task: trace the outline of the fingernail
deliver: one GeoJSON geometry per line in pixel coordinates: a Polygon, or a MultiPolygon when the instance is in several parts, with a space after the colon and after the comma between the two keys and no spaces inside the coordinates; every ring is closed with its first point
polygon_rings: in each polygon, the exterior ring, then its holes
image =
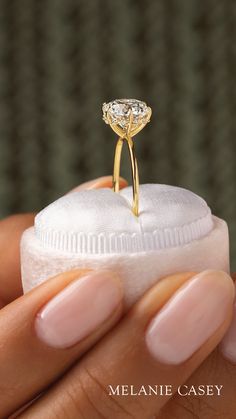
{"type": "Polygon", "coordinates": [[[234,304],[234,305],[232,322],[220,345],[220,350],[223,356],[228,360],[233,363],[236,363],[236,300],[234,304]]]}
{"type": "Polygon", "coordinates": [[[225,272],[210,271],[206,271],[195,276],[180,288],[152,320],[146,332],[146,344],[152,356],[162,363],[176,365],[182,363],[192,356],[217,330],[221,326],[229,312],[229,307],[232,306],[234,297],[234,289],[231,278],[225,272]]]}
{"type": "MultiPolygon", "coordinates": [[[[112,176],[104,176],[84,183],[74,188],[70,191],[67,193],[70,193],[85,190],[95,189],[100,188],[105,188],[112,187],[112,176]]],[[[120,188],[125,188],[123,187],[127,186],[127,181],[121,177],[120,178],[120,188]]]]}
{"type": "Polygon", "coordinates": [[[69,193],[79,191],[84,190],[97,189],[95,188],[100,187],[107,186],[108,182],[112,182],[112,180],[111,176],[103,176],[105,177],[100,177],[96,179],[83,183],[80,185],[71,190],[69,193]]]}
{"type": "Polygon", "coordinates": [[[82,340],[96,330],[106,320],[112,315],[121,303],[122,299],[122,290],[119,280],[111,273],[107,271],[91,273],[74,281],[62,291],[53,298],[50,302],[46,304],[38,314],[35,321],[35,327],[38,338],[50,346],[57,348],[67,348],[82,340]]]}

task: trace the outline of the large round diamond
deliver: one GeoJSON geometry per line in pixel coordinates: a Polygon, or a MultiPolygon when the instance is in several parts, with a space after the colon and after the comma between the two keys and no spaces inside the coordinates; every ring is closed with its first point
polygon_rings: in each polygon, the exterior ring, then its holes
{"type": "Polygon", "coordinates": [[[128,128],[130,117],[131,111],[133,115],[133,120],[132,124],[134,127],[138,125],[145,124],[149,121],[150,116],[149,109],[146,103],[139,100],[133,99],[118,99],[108,103],[104,103],[102,108],[103,112],[103,117],[104,121],[108,124],[112,123],[113,124],[118,124],[124,129],[128,128]]]}

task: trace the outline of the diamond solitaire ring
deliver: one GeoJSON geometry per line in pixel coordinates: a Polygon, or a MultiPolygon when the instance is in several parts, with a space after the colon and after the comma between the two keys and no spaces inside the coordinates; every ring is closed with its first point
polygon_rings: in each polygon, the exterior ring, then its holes
{"type": "Polygon", "coordinates": [[[132,211],[137,217],[139,213],[139,179],[137,161],[135,155],[134,143],[132,137],[139,133],[150,120],[152,112],[151,108],[146,105],[146,103],[139,100],[131,99],[119,99],[108,103],[104,103],[102,107],[104,121],[111,126],[111,127],[119,137],[115,151],[113,178],[113,187],[115,192],[119,192],[120,163],[121,161],[122,148],[125,140],[128,146],[131,164],[133,187],[133,200],[132,211]]]}

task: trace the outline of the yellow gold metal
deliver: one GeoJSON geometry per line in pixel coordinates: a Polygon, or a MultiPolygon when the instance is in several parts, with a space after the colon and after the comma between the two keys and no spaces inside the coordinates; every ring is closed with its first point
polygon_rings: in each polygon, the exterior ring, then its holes
{"type": "Polygon", "coordinates": [[[119,180],[120,178],[120,169],[122,150],[125,141],[128,147],[131,165],[132,175],[133,199],[132,210],[135,216],[139,216],[139,177],[137,160],[135,154],[134,142],[133,142],[132,138],[139,133],[150,119],[152,112],[150,106],[147,110],[147,116],[144,122],[137,123],[133,124],[134,116],[132,110],[130,110],[129,117],[128,125],[126,129],[125,129],[118,124],[112,122],[110,115],[107,115],[107,121],[113,130],[119,137],[116,145],[115,152],[114,160],[113,181],[113,188],[114,192],[119,192],[120,188],[119,180]]]}

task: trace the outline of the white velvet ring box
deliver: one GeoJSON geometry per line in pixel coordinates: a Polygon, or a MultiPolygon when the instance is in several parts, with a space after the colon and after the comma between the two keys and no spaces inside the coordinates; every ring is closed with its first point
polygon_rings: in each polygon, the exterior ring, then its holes
{"type": "Polygon", "coordinates": [[[204,200],[188,190],[166,185],[148,184],[140,186],[140,206],[139,217],[134,216],[131,210],[132,202],[132,187],[125,188],[118,194],[109,189],[88,190],[68,194],[49,205],[36,216],[35,225],[24,232],[21,244],[21,255],[23,288],[25,293],[50,277],[62,272],[77,268],[107,269],[117,272],[124,283],[126,306],[130,307],[146,290],[164,276],[178,272],[214,269],[229,271],[229,249],[227,224],[222,220],[214,216],[204,200]]]}

